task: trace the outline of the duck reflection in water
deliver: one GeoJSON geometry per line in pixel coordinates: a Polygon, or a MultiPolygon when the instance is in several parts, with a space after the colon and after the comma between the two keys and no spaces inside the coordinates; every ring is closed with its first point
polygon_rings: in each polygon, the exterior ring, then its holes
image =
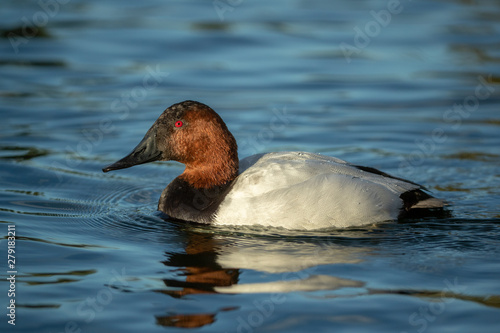
{"type": "MultiPolygon", "coordinates": [[[[492,295],[486,298],[482,295],[463,294],[461,289],[448,288],[436,290],[432,289],[387,289],[369,288],[365,285],[370,279],[369,275],[360,276],[361,281],[322,274],[325,270],[319,267],[323,265],[329,266],[327,271],[338,270],[343,275],[349,274],[353,266],[363,265],[364,258],[372,258],[377,255],[376,247],[372,249],[374,239],[364,233],[354,231],[346,231],[341,234],[315,237],[301,236],[288,237],[247,233],[238,235],[225,234],[218,229],[218,235],[206,229],[202,232],[182,223],[181,231],[187,238],[184,253],[166,253],[167,259],[161,263],[167,266],[169,272],[178,273],[179,279],[163,279],[166,288],[157,291],[175,298],[180,302],[172,305],[172,310],[161,316],[156,316],[157,325],[173,327],[196,328],[214,323],[222,312],[233,311],[236,318],[248,317],[247,305],[242,306],[242,297],[214,298],[215,310],[195,311],[200,303],[192,301],[200,297],[207,297],[211,294],[231,294],[236,295],[261,293],[267,302],[274,299],[273,309],[277,311],[290,298],[284,293],[325,290],[329,292],[321,296],[327,298],[345,298],[372,295],[401,295],[440,302],[444,299],[453,299],[477,303],[482,306],[498,308],[500,296],[492,295]],[[252,273],[247,272],[260,272],[268,282],[252,283],[252,273]],[[361,242],[367,246],[360,246],[361,242]]],[[[352,319],[365,322],[370,320],[370,316],[357,312],[352,319]]],[[[250,313],[255,313],[256,305],[253,303],[250,313]]],[[[354,268],[354,277],[359,275],[354,268]]],[[[235,325],[241,324],[235,318],[235,325]]]]}
{"type": "MultiPolygon", "coordinates": [[[[300,247],[296,242],[270,237],[253,237],[250,242],[240,242],[230,237],[216,236],[205,233],[186,231],[188,238],[184,253],[166,252],[167,259],[161,263],[178,272],[179,279],[163,279],[166,288],[156,291],[181,300],[188,295],[214,294],[272,293],[276,295],[292,291],[332,290],[349,287],[354,288],[363,287],[364,283],[356,281],[329,276],[313,274],[317,266],[322,264],[345,263],[359,263],[360,252],[352,248],[331,243],[301,242],[300,247]],[[272,274],[281,274],[277,281],[262,283],[240,283],[240,277],[245,269],[272,274]]],[[[170,312],[163,316],[156,316],[157,325],[190,328],[200,327],[214,323],[219,312],[239,310],[239,303],[224,306],[211,313],[188,313],[170,312]]],[[[360,250],[366,254],[367,249],[360,250]]]]}

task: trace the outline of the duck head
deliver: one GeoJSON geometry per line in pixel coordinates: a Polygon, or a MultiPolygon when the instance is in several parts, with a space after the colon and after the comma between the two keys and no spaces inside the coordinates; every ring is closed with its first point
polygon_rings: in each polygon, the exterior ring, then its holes
{"type": "Polygon", "coordinates": [[[238,158],[236,141],[219,115],[207,105],[194,101],[186,101],[172,105],[166,109],[155,122],[140,142],[131,153],[120,160],[102,169],[105,172],[127,168],[132,166],[155,161],[165,161],[172,160],[185,164],[186,168],[179,177],[195,188],[208,188],[221,185],[233,180],[238,175],[238,158]]]}

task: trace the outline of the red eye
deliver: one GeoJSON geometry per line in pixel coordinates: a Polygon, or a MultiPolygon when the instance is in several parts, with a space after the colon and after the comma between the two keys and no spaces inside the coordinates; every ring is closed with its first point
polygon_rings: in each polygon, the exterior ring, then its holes
{"type": "Polygon", "coordinates": [[[179,120],[180,121],[176,121],[175,123],[175,127],[179,127],[178,128],[183,126],[183,122],[179,120]]]}

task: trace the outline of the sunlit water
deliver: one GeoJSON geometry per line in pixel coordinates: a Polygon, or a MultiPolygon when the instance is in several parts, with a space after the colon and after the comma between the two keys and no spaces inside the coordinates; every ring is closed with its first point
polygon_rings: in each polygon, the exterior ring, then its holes
{"type": "Polygon", "coordinates": [[[1,135],[0,142],[1,301],[0,328],[2,332],[159,332],[192,328],[208,332],[496,332],[500,329],[500,152],[500,4],[496,1],[274,1],[58,1],[17,1],[2,4],[0,52],[1,135]],[[163,187],[184,169],[174,162],[148,164],[104,175],[101,168],[130,152],[165,107],[186,99],[200,100],[219,112],[238,141],[240,156],[279,150],[303,150],[334,156],[362,165],[368,165],[426,185],[434,195],[450,202],[450,217],[386,223],[363,228],[304,232],[256,228],[235,229],[192,225],[163,220],[154,210],[163,187]],[[15,226],[15,296],[9,296],[8,226],[15,226]],[[15,299],[15,326],[8,323],[8,303],[15,299]]]}

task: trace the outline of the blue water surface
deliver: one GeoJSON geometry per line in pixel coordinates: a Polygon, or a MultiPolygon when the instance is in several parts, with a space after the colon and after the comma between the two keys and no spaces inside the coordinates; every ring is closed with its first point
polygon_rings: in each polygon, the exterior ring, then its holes
{"type": "Polygon", "coordinates": [[[500,300],[500,3],[496,1],[421,0],[347,1],[262,1],[256,0],[174,1],[146,0],[141,1],[47,0],[3,2],[0,25],[0,218],[1,332],[183,332],[189,328],[202,332],[500,332],[500,300]],[[201,101],[218,111],[238,141],[240,157],[270,151],[303,150],[337,157],[416,181],[449,203],[450,215],[338,230],[296,231],[259,227],[239,228],[201,226],[164,220],[155,212],[158,198],[165,185],[182,172],[183,166],[175,162],[152,163],[104,175],[100,168],[128,154],[166,106],[188,99],[201,101]],[[7,237],[15,229],[15,246],[7,237]],[[9,244],[15,260],[8,263],[9,244]],[[15,312],[7,308],[15,300],[15,312]]]}

